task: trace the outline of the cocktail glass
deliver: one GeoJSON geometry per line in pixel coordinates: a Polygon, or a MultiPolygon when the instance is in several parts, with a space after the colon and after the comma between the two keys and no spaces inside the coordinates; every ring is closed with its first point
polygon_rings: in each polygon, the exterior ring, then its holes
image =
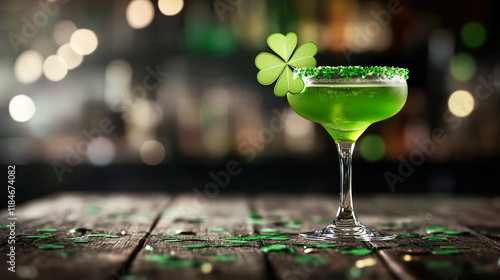
{"type": "MultiPolygon", "coordinates": [[[[333,75],[326,78],[313,74],[309,75],[303,74],[302,78],[305,84],[305,88],[301,93],[295,94],[288,93],[287,98],[290,105],[296,113],[307,119],[320,124],[324,127],[335,141],[339,154],[341,182],[339,208],[336,216],[332,223],[322,229],[307,233],[299,234],[300,238],[318,240],[356,240],[363,241],[392,239],[396,236],[389,233],[367,228],[357,218],[353,206],[351,181],[352,171],[352,155],[356,140],[371,124],[388,118],[399,112],[405,104],[407,97],[407,85],[405,77],[398,76],[368,75],[366,77],[333,75]]],[[[305,67],[301,73],[307,73],[305,67]]]]}

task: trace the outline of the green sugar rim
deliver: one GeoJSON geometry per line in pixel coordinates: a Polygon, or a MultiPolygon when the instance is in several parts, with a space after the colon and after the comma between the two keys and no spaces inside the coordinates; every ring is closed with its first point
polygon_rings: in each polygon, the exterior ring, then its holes
{"type": "Polygon", "coordinates": [[[308,67],[296,68],[294,71],[294,75],[300,78],[330,79],[336,76],[343,77],[347,80],[354,78],[366,78],[367,76],[386,77],[391,79],[397,76],[406,79],[410,78],[408,77],[409,70],[405,68],[382,66],[321,66],[317,67],[308,67]]]}

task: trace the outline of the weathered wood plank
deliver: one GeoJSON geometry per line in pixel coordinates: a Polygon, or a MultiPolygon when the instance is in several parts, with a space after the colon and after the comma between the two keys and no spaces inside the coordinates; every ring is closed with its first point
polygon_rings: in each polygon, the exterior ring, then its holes
{"type": "MultiPolygon", "coordinates": [[[[341,251],[352,248],[366,248],[365,242],[327,242],[339,246],[335,248],[318,248],[315,253],[306,254],[309,250],[303,247],[324,242],[309,241],[298,238],[297,233],[316,230],[325,226],[334,218],[338,205],[338,199],[331,196],[308,195],[299,197],[295,196],[277,194],[260,196],[255,201],[255,207],[259,212],[269,223],[263,226],[274,225],[280,232],[290,234],[291,239],[285,242],[271,241],[265,241],[264,245],[280,243],[290,245],[297,251],[293,254],[280,254],[268,253],[269,261],[274,272],[278,279],[393,279],[393,277],[382,261],[373,253],[365,255],[345,254],[341,251]],[[313,261],[304,263],[300,262],[309,256],[318,257],[322,260],[317,264],[313,261]],[[301,227],[296,229],[290,229],[288,221],[292,220],[300,222],[301,227]]],[[[361,210],[364,203],[360,199],[359,204],[361,210]]]]}
{"type": "Polygon", "coordinates": [[[131,268],[131,274],[137,277],[147,277],[147,279],[167,279],[173,275],[175,279],[268,279],[269,275],[266,266],[265,257],[261,250],[259,242],[242,243],[243,247],[217,247],[195,248],[184,248],[185,245],[205,244],[216,245],[239,245],[220,239],[240,234],[245,235],[252,234],[254,230],[253,225],[247,220],[251,212],[247,198],[242,196],[228,197],[219,197],[210,199],[205,203],[200,203],[195,196],[187,195],[181,195],[177,197],[165,211],[153,231],[151,236],[147,238],[145,245],[152,247],[154,251],[142,250],[134,261],[131,268]],[[188,267],[179,267],[171,262],[162,263],[147,261],[153,255],[166,255],[179,260],[195,260],[200,262],[188,267]],[[171,236],[175,238],[196,238],[205,239],[202,241],[188,241],[174,242],[161,240],[167,236],[171,236]],[[229,256],[234,259],[229,261],[213,260],[222,256],[229,256]],[[175,234],[178,229],[189,231],[194,234],[175,234]]]}
{"type": "MultiPolygon", "coordinates": [[[[169,197],[162,194],[95,194],[74,193],[49,197],[34,201],[20,207],[17,212],[15,248],[16,258],[16,273],[12,273],[5,268],[0,271],[0,279],[19,279],[26,278],[26,274],[37,279],[110,279],[124,273],[123,269],[132,256],[134,251],[151,228],[162,209],[168,204],[169,197]],[[44,250],[37,247],[48,244],[64,245],[63,249],[44,250]],[[54,235],[47,239],[23,238],[35,235],[54,235]],[[40,233],[36,229],[49,228],[57,229],[57,232],[40,233]],[[73,233],[69,231],[74,228],[85,228],[93,230],[73,233]],[[89,243],[77,243],[69,238],[82,237],[76,239],[89,240],[89,243]],[[88,234],[108,234],[108,237],[88,237],[88,234]]],[[[7,252],[10,246],[7,242],[7,234],[2,233],[1,246],[1,252],[7,252]]],[[[0,260],[4,265],[7,261],[6,254],[2,254],[0,260]]],[[[0,219],[5,220],[5,216],[0,219]]]]}
{"type": "MultiPolygon", "coordinates": [[[[390,248],[378,251],[380,255],[399,278],[410,279],[496,279],[500,278],[500,268],[498,264],[500,253],[500,248],[497,243],[466,226],[466,210],[460,208],[469,200],[465,199],[436,196],[395,196],[390,200],[380,197],[371,199],[371,207],[384,209],[385,216],[395,218],[391,226],[389,223],[387,230],[396,233],[419,233],[420,237],[399,237],[394,240],[382,242],[370,242],[372,246],[386,246],[390,248]],[[428,232],[430,226],[439,226],[451,231],[463,231],[470,232],[470,234],[453,235],[449,234],[428,232]],[[423,237],[446,237],[448,240],[436,241],[429,241],[423,237]],[[445,250],[459,250],[454,254],[439,255],[445,250]],[[464,248],[453,248],[440,246],[458,246],[464,248]]],[[[475,198],[471,200],[483,205],[487,200],[479,198],[475,198]]],[[[486,217],[475,214],[476,219],[482,220],[486,217]]]]}
{"type": "MultiPolygon", "coordinates": [[[[493,235],[483,235],[483,229],[500,229],[498,218],[499,210],[492,198],[389,194],[373,196],[354,196],[356,214],[365,225],[399,234],[408,233],[420,233],[419,237],[401,237],[387,242],[329,242],[347,248],[362,246],[375,249],[373,253],[361,256],[343,254],[340,248],[315,248],[313,253],[306,255],[304,246],[319,243],[297,239],[297,233],[318,229],[329,223],[338,208],[338,197],[319,195],[296,196],[279,194],[258,196],[250,199],[244,196],[221,196],[204,201],[190,195],[180,195],[170,202],[168,196],[159,194],[92,194],[74,193],[51,197],[28,203],[18,209],[16,235],[16,268],[23,268],[25,273],[35,270],[39,279],[116,279],[125,274],[133,274],[139,279],[287,279],[494,279],[500,278],[500,245],[493,235]],[[242,243],[245,247],[222,247],[186,248],[182,246],[199,244],[222,245],[231,243],[223,238],[238,235],[270,234],[276,231],[290,236],[290,240],[265,240],[242,243]],[[448,230],[472,232],[465,235],[430,234],[422,229],[432,225],[444,227],[448,230]],[[296,252],[290,253],[263,252],[260,247],[283,243],[296,252]],[[434,255],[433,250],[446,250],[438,245],[471,247],[460,249],[457,255],[434,255]],[[151,261],[151,256],[164,254],[179,259],[176,264],[151,261]],[[177,238],[202,238],[204,241],[165,241],[166,234],[177,238]],[[66,248],[57,250],[40,250],[37,245],[60,244],[66,248]],[[26,239],[19,236],[48,234],[55,235],[49,239],[26,239]],[[421,236],[446,236],[448,240],[438,241],[424,240],[421,236]],[[83,236],[82,240],[89,239],[91,243],[79,243],[63,238],[83,236]],[[69,233],[69,229],[76,228],[91,228],[92,232],[69,233]],[[40,228],[55,228],[60,231],[53,233],[37,233],[40,228]],[[118,237],[88,237],[88,233],[117,235],[118,237]],[[196,234],[175,234],[175,229],[183,229],[196,234]],[[76,251],[77,256],[69,256],[76,251]],[[437,246],[418,246],[433,244],[437,246]],[[312,260],[309,256],[319,257],[312,260]]],[[[7,252],[8,231],[1,229],[0,250],[7,252]]],[[[23,279],[5,269],[0,272],[0,279],[23,279]]],[[[6,254],[2,254],[0,262],[6,263],[6,254]]],[[[6,213],[0,213],[0,220],[6,220],[6,213]]]]}

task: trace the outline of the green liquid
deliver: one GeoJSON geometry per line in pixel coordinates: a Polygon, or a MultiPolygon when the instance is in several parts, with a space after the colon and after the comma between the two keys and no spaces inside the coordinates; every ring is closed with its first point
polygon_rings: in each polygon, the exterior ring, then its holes
{"type": "Polygon", "coordinates": [[[321,124],[331,135],[335,142],[354,143],[370,124],[389,118],[401,110],[406,101],[407,95],[407,88],[406,84],[389,85],[351,85],[319,84],[317,85],[308,85],[300,94],[292,94],[288,93],[287,97],[290,105],[297,114],[307,119],[321,124]]]}

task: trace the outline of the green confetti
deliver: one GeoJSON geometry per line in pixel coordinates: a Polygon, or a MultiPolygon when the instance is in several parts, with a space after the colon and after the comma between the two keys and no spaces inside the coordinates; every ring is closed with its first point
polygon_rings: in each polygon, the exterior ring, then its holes
{"type": "Polygon", "coordinates": [[[322,257],[317,256],[299,255],[294,258],[294,261],[298,263],[312,263],[320,265],[325,265],[329,263],[330,262],[326,259],[322,257]]]}
{"type": "Polygon", "coordinates": [[[211,260],[216,261],[233,261],[238,260],[238,256],[236,255],[216,255],[211,257],[211,260]]]}
{"type": "Polygon", "coordinates": [[[75,243],[88,243],[92,241],[89,240],[74,240],[75,243]]]}
{"type": "Polygon", "coordinates": [[[372,253],[372,251],[371,249],[361,248],[355,248],[357,249],[343,250],[342,249],[342,253],[345,254],[362,255],[367,255],[372,253]]]}
{"type": "Polygon", "coordinates": [[[80,252],[76,251],[67,251],[61,250],[63,251],[57,251],[56,250],[55,255],[62,258],[67,258],[76,256],[80,254],[80,252]]]}
{"type": "Polygon", "coordinates": [[[149,262],[156,262],[163,266],[163,267],[168,269],[175,268],[192,267],[196,267],[200,266],[205,262],[199,261],[201,260],[185,259],[181,259],[167,255],[149,255],[145,257],[145,260],[149,262]]]}
{"type": "Polygon", "coordinates": [[[466,235],[471,234],[471,232],[463,230],[464,231],[456,231],[450,230],[446,230],[445,231],[437,232],[433,232],[436,234],[440,233],[439,234],[456,235],[466,235]]]}
{"type": "Polygon", "coordinates": [[[41,249],[62,249],[66,247],[64,245],[54,244],[41,244],[43,245],[38,245],[38,248],[41,249]]]}
{"type": "Polygon", "coordinates": [[[470,246],[440,246],[440,248],[447,249],[470,249],[470,246]]]}
{"type": "Polygon", "coordinates": [[[86,233],[88,231],[92,231],[92,229],[84,228],[74,228],[70,230],[70,233],[86,233]]]}
{"type": "Polygon", "coordinates": [[[37,229],[37,232],[43,233],[48,232],[58,232],[58,229],[50,228],[44,228],[40,229],[37,229]]]}
{"type": "Polygon", "coordinates": [[[241,247],[252,246],[249,244],[240,243],[237,243],[233,244],[219,244],[211,245],[208,247],[241,247]]]}
{"type": "Polygon", "coordinates": [[[180,242],[184,241],[183,239],[169,238],[166,238],[162,239],[163,241],[168,242],[180,242]]]}
{"type": "Polygon", "coordinates": [[[103,237],[108,238],[118,238],[121,236],[118,235],[104,234],[103,237]]]}
{"type": "Polygon", "coordinates": [[[220,227],[217,227],[213,228],[208,228],[208,231],[211,232],[222,232],[227,231],[232,232],[233,230],[233,228],[220,227]]]}
{"type": "Polygon", "coordinates": [[[439,237],[429,236],[425,236],[427,237],[422,237],[422,239],[434,241],[444,241],[449,240],[445,237],[439,237]]]}
{"type": "Polygon", "coordinates": [[[314,42],[308,42],[301,45],[291,57],[291,55],[297,44],[297,35],[291,32],[286,35],[275,33],[269,36],[267,42],[270,48],[281,57],[281,59],[274,55],[269,53],[263,52],[258,55],[255,60],[255,64],[260,71],[257,75],[257,80],[264,85],[268,85],[277,80],[274,90],[275,95],[280,97],[285,96],[288,92],[293,93],[298,93],[302,91],[305,85],[302,79],[298,78],[296,80],[290,67],[308,67],[317,65],[314,57],[319,49],[314,42]]]}
{"type": "Polygon", "coordinates": [[[20,236],[23,238],[38,239],[46,239],[54,237],[54,235],[33,235],[31,236],[20,236]]]}
{"type": "Polygon", "coordinates": [[[422,230],[429,234],[433,234],[433,233],[445,230],[447,229],[443,226],[428,226],[422,229],[422,230]]]}
{"type": "Polygon", "coordinates": [[[249,219],[254,220],[262,220],[262,218],[256,211],[252,211],[251,213],[250,211],[249,218],[249,219]]]}
{"type": "Polygon", "coordinates": [[[418,237],[422,236],[421,235],[417,233],[411,233],[407,234],[398,234],[397,236],[409,238],[418,237]]]}
{"type": "Polygon", "coordinates": [[[192,244],[190,245],[184,245],[181,247],[186,248],[204,248],[212,246],[208,244],[192,244]]]}
{"type": "Polygon", "coordinates": [[[107,234],[88,234],[87,237],[103,237],[107,234]]]}
{"type": "Polygon", "coordinates": [[[3,230],[10,229],[10,226],[8,225],[0,225],[0,230],[3,230]]]}
{"type": "Polygon", "coordinates": [[[199,219],[193,219],[188,221],[189,223],[193,223],[198,224],[203,222],[203,219],[197,218],[199,219]]]}
{"type": "Polygon", "coordinates": [[[457,254],[461,252],[458,250],[433,250],[432,253],[436,255],[444,255],[457,254]]]}
{"type": "Polygon", "coordinates": [[[452,261],[427,261],[426,263],[426,267],[430,269],[447,268],[454,266],[452,261]]]}
{"type": "Polygon", "coordinates": [[[277,233],[279,230],[275,228],[261,228],[263,229],[258,229],[259,232],[264,233],[277,233]]]}
{"type": "Polygon", "coordinates": [[[286,253],[294,253],[295,251],[295,250],[288,246],[284,244],[274,244],[272,245],[261,247],[261,250],[264,252],[269,252],[286,253]]]}

